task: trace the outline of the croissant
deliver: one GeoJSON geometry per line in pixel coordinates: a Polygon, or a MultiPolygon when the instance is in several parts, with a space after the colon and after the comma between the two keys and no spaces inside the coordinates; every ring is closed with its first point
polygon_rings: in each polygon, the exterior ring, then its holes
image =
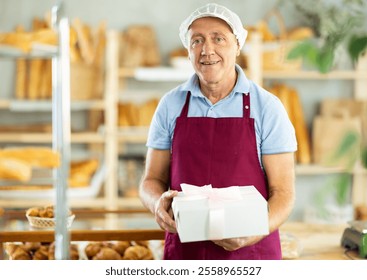
{"type": "Polygon", "coordinates": [[[89,243],[85,248],[85,252],[88,259],[92,259],[93,257],[97,255],[98,252],[102,249],[103,245],[103,243],[101,242],[92,242],[94,243],[89,243]]]}
{"type": "Polygon", "coordinates": [[[32,252],[36,251],[41,248],[41,243],[39,242],[25,242],[22,246],[25,250],[29,252],[32,251],[32,252]]]}
{"type": "Polygon", "coordinates": [[[48,254],[49,250],[48,246],[40,246],[38,250],[36,250],[33,256],[33,260],[48,260],[48,254]]]}
{"type": "Polygon", "coordinates": [[[38,217],[39,215],[39,208],[35,207],[31,207],[33,208],[30,208],[26,211],[26,215],[29,216],[38,217]]]}
{"type": "Polygon", "coordinates": [[[123,256],[127,248],[129,248],[131,245],[129,241],[119,241],[115,243],[111,243],[109,247],[112,249],[113,249],[122,256],[123,256]]]}
{"type": "Polygon", "coordinates": [[[23,248],[20,246],[18,246],[15,250],[10,256],[10,259],[15,260],[31,260],[32,258],[29,252],[28,252],[23,248]]]}
{"type": "Polygon", "coordinates": [[[153,255],[150,249],[146,247],[138,245],[134,245],[126,249],[126,250],[123,257],[124,260],[154,260],[153,255]]]}
{"type": "Polygon", "coordinates": [[[121,255],[117,253],[114,249],[107,247],[103,247],[93,258],[93,260],[119,260],[121,259],[121,255]]]}

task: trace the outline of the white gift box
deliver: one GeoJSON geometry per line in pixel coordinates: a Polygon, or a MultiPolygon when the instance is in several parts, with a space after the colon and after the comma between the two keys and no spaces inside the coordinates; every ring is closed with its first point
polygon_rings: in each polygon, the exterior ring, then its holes
{"type": "Polygon", "coordinates": [[[199,187],[187,184],[181,184],[182,190],[173,200],[172,207],[176,223],[179,236],[182,243],[188,242],[210,240],[217,240],[231,238],[269,234],[268,215],[268,209],[267,202],[254,186],[235,186],[224,188],[213,188],[209,185],[199,187]]]}

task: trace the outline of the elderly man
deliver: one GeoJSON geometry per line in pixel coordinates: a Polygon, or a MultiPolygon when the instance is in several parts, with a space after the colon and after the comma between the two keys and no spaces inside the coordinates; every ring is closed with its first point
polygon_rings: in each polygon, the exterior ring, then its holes
{"type": "Polygon", "coordinates": [[[193,12],[180,26],[180,37],[189,54],[189,58],[195,70],[195,74],[186,82],[167,93],[161,100],[152,121],[147,144],[146,168],[140,186],[140,196],[143,203],[154,215],[159,226],[166,231],[164,259],[282,259],[278,228],[288,218],[294,203],[294,152],[297,148],[294,129],[281,102],[273,95],[246,78],[244,72],[236,63],[236,58],[244,44],[247,33],[237,15],[225,7],[215,4],[207,4],[193,12]],[[181,189],[180,183],[187,183],[199,186],[210,184],[216,188],[253,185],[268,202],[269,220],[269,234],[265,236],[255,236],[196,242],[181,243],[177,231],[171,208],[172,200],[181,189]]]}

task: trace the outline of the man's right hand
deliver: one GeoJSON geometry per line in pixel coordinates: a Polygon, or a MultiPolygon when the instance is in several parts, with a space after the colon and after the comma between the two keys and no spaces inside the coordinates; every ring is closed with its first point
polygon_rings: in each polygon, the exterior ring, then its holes
{"type": "Polygon", "coordinates": [[[176,223],[173,219],[173,214],[171,206],[172,204],[173,197],[177,195],[179,193],[176,191],[169,190],[169,191],[164,192],[161,196],[157,201],[155,205],[155,218],[157,222],[162,229],[171,233],[177,233],[176,223]]]}

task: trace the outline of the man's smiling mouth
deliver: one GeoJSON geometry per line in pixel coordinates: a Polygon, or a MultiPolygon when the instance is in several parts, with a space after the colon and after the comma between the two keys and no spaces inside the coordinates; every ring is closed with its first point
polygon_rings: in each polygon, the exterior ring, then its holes
{"type": "Polygon", "coordinates": [[[199,62],[203,65],[214,65],[220,62],[218,61],[202,61],[204,62],[199,62]]]}

